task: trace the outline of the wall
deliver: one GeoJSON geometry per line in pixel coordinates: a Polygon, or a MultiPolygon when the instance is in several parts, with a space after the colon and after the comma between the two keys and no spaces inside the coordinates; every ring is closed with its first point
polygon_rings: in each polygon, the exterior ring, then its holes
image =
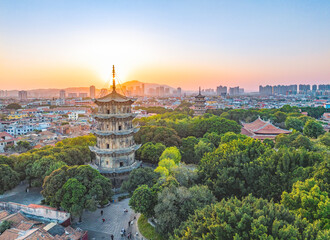
{"type": "Polygon", "coordinates": [[[10,212],[17,212],[21,211],[24,213],[35,216],[49,219],[54,220],[55,220],[61,223],[67,221],[69,217],[70,219],[70,214],[66,212],[62,211],[57,211],[56,209],[50,208],[45,207],[41,205],[32,205],[35,207],[30,207],[25,205],[9,202],[0,202],[0,209],[2,210],[6,210],[10,212]]]}

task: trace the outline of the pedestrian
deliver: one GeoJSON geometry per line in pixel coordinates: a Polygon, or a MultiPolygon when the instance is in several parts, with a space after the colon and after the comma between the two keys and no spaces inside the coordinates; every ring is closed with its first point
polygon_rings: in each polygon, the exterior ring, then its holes
{"type": "Polygon", "coordinates": [[[100,214],[101,212],[101,217],[103,214],[103,210],[101,210],[100,214]]]}
{"type": "Polygon", "coordinates": [[[131,221],[128,222],[128,227],[130,227],[130,225],[131,221]]]}
{"type": "Polygon", "coordinates": [[[103,218],[102,220],[104,224],[105,220],[105,219],[103,218]]]}
{"type": "Polygon", "coordinates": [[[111,234],[111,240],[114,240],[114,236],[115,235],[111,234]]]}

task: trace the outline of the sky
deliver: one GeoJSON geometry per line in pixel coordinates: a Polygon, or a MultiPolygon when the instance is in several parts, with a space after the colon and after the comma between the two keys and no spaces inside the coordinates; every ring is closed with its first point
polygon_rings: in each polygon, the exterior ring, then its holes
{"type": "Polygon", "coordinates": [[[214,88],[220,85],[244,87],[246,91],[257,91],[259,85],[296,84],[330,84],[330,0],[309,1],[303,0],[248,0],[236,1],[154,0],[150,1],[134,0],[78,0],[0,0],[0,89],[23,89],[81,87],[93,85],[99,88],[108,86],[113,64],[116,66],[118,81],[138,80],[144,82],[159,83],[194,91],[200,86],[204,88],[214,88]]]}

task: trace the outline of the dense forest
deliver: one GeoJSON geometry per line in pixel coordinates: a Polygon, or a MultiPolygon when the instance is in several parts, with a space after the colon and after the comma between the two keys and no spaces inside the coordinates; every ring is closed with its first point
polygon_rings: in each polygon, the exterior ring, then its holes
{"type": "Polygon", "coordinates": [[[330,134],[324,132],[321,122],[315,120],[325,111],[318,109],[305,109],[311,117],[301,114],[298,108],[287,106],[279,109],[245,110],[219,110],[210,112],[201,117],[192,117],[189,112],[179,111],[170,111],[150,117],[134,120],[142,127],[135,140],[142,145],[137,154],[140,159],[155,164],[157,169],[143,168],[134,170],[123,187],[132,194],[130,205],[133,209],[156,222],[156,229],[164,239],[310,239],[329,239],[330,233],[329,166],[330,134]],[[249,122],[255,120],[258,116],[271,121],[278,126],[292,130],[291,134],[277,136],[275,140],[259,141],[240,134],[241,122],[249,122]]]}

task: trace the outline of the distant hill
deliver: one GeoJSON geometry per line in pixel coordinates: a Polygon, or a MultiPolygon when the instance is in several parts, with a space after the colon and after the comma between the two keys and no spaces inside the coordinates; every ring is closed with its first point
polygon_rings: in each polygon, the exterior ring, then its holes
{"type": "MultiPolygon", "coordinates": [[[[65,90],[66,94],[71,93],[87,93],[89,96],[89,87],[69,87],[71,88],[59,89],[52,88],[50,89],[38,89],[28,90],[28,97],[42,98],[46,98],[59,97],[59,93],[61,90],[65,90]]],[[[150,83],[145,83],[135,80],[131,80],[133,81],[129,81],[117,86],[119,89],[121,86],[125,86],[127,90],[128,89],[132,87],[134,89],[138,86],[142,88],[142,84],[144,84],[146,94],[148,92],[150,88],[162,87],[171,89],[171,91],[175,89],[175,88],[168,86],[169,85],[150,83]]],[[[9,90],[11,91],[7,91],[8,97],[17,97],[18,95],[18,90],[9,90]]],[[[96,89],[96,96],[98,95],[101,89],[96,89]]]]}

